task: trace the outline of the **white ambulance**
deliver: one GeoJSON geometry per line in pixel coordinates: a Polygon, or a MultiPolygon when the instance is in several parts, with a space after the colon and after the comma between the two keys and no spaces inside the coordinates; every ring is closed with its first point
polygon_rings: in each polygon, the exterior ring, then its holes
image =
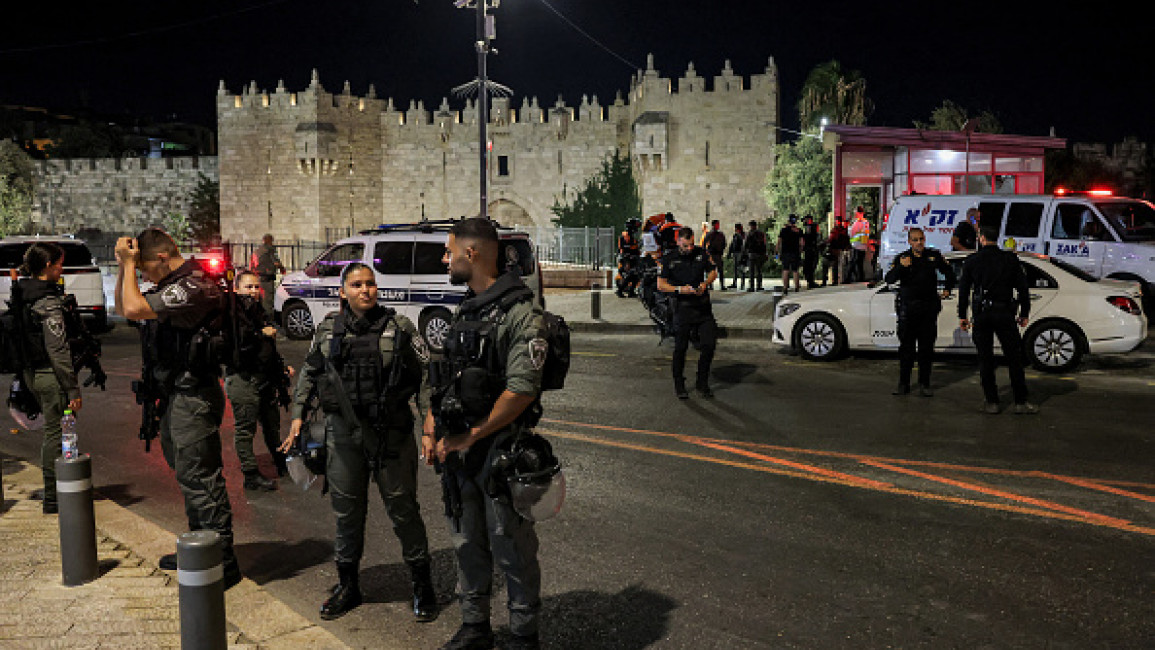
{"type": "Polygon", "coordinates": [[[1146,308],[1150,305],[1155,287],[1155,206],[1146,201],[1113,196],[1106,191],[1060,192],[1054,195],[908,195],[899,197],[883,223],[879,267],[886,270],[894,257],[908,248],[907,232],[916,226],[924,231],[928,246],[950,252],[952,234],[971,208],[978,208],[983,224],[998,223],[999,245],[1006,249],[1048,255],[1069,263],[1094,277],[1141,282],[1146,308]]]}

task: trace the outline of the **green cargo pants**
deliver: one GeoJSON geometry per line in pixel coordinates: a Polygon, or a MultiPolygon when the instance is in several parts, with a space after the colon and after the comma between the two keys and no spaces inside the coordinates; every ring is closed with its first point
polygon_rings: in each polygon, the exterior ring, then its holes
{"type": "Polygon", "coordinates": [[[226,561],[233,557],[232,545],[233,539],[231,507],[224,480],[220,431],[224,408],[224,395],[216,378],[199,381],[179,380],[160,422],[160,438],[166,462],[175,470],[177,481],[183,495],[190,531],[213,530],[221,536],[226,561]]]}
{"type": "Polygon", "coordinates": [[[483,490],[491,463],[500,443],[510,433],[499,433],[480,474],[471,478],[460,471],[456,475],[461,490],[462,514],[459,523],[449,518],[450,537],[455,550],[458,567],[458,589],[464,623],[480,623],[489,621],[493,588],[494,564],[505,574],[507,588],[510,631],[515,635],[535,636],[539,633],[541,572],[537,556],[539,544],[533,522],[524,519],[503,499],[490,498],[483,490]]]}
{"type": "Polygon", "coordinates": [[[49,367],[25,373],[25,380],[35,395],[40,405],[44,422],[41,456],[41,463],[44,485],[44,504],[57,504],[55,461],[62,453],[62,442],[61,419],[68,404],[67,396],[61,388],[53,369],[49,367]]]}
{"type": "Polygon", "coordinates": [[[384,452],[375,471],[371,469],[367,450],[377,451],[378,441],[371,433],[370,421],[361,418],[362,431],[370,432],[363,440],[356,440],[340,414],[326,414],[327,477],[332,507],[336,516],[335,560],[340,564],[358,564],[362,556],[368,499],[368,485],[371,478],[375,481],[402,548],[403,559],[408,564],[430,561],[426,529],[416,497],[418,456],[411,418],[408,428],[398,427],[384,432],[384,452]]]}
{"type": "Polygon", "coordinates": [[[247,475],[257,473],[259,469],[254,449],[254,440],[258,425],[261,429],[264,442],[274,460],[274,464],[280,466],[284,461],[277,449],[280,443],[280,419],[274,386],[266,382],[263,375],[255,374],[244,376],[240,374],[229,374],[225,380],[225,390],[232,407],[235,426],[234,443],[242,472],[247,475]]]}

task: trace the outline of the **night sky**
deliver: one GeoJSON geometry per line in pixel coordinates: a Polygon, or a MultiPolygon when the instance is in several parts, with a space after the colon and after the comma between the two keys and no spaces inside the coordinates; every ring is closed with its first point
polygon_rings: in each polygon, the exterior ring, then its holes
{"type": "MultiPolygon", "coordinates": [[[[739,75],[762,72],[770,55],[779,65],[784,128],[797,129],[796,101],[808,70],[831,58],[865,75],[875,110],[868,120],[871,125],[909,127],[948,98],[972,111],[991,110],[1011,134],[1046,135],[1052,126],[1058,136],[1081,142],[1115,142],[1128,135],[1155,142],[1155,94],[1151,10],[1114,9],[1127,3],[1095,3],[1070,14],[1072,3],[979,2],[921,3],[634,0],[503,0],[496,12],[499,55],[490,59],[490,77],[515,89],[515,107],[523,96],[537,96],[543,105],[552,105],[560,93],[575,107],[583,94],[597,94],[604,106],[627,90],[630,77],[652,51],[662,76],[679,78],[692,60],[699,75],[712,79],[728,58],[739,75]],[[593,42],[547,8],[546,2],[605,47],[593,42]]],[[[43,2],[5,11],[6,24],[0,44],[0,103],[128,113],[214,124],[214,95],[220,79],[236,94],[251,80],[271,91],[282,78],[289,90],[303,90],[314,67],[327,91],[338,92],[347,78],[355,94],[365,94],[369,83],[404,109],[410,99],[422,99],[430,110],[456,85],[475,77],[474,12],[453,8],[451,0],[217,0],[92,2],[79,7],[43,2]]]]}

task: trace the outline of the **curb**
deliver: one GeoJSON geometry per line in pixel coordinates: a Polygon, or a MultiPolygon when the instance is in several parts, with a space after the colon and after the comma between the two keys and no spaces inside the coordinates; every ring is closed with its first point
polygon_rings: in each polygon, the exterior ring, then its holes
{"type": "MultiPolygon", "coordinates": [[[[244,578],[240,583],[225,593],[227,622],[238,630],[246,642],[267,650],[351,650],[349,646],[328,631],[294,611],[250,579],[244,578]]],[[[129,549],[151,567],[156,568],[161,556],[174,550],[177,535],[132,512],[110,500],[97,489],[94,508],[98,534],[112,539],[129,549]]],[[[33,471],[39,480],[39,470],[26,461],[19,460],[24,467],[21,471],[5,475],[3,480],[18,489],[29,492],[40,487],[38,482],[33,486],[28,485],[23,473],[33,471]]],[[[168,575],[171,579],[170,588],[176,589],[176,573],[156,569],[158,574],[168,575]]]]}
{"type": "MultiPolygon", "coordinates": [[[[656,336],[653,325],[641,323],[617,323],[605,321],[566,321],[573,332],[609,334],[652,334],[656,336]]],[[[718,338],[757,340],[764,340],[769,341],[772,337],[772,330],[762,328],[738,327],[718,325],[718,338]]]]}

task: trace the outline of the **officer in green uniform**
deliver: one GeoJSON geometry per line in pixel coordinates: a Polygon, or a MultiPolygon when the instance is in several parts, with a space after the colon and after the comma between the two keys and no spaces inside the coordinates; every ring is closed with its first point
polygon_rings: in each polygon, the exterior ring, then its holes
{"type": "Polygon", "coordinates": [[[44,433],[41,451],[41,461],[44,484],[42,509],[45,514],[58,513],[55,461],[61,454],[61,419],[66,408],[78,413],[82,404],[77,374],[73,366],[65,324],[63,290],[60,280],[63,271],[64,253],[62,248],[50,242],[36,242],[25,251],[22,273],[32,276],[18,280],[24,308],[22,315],[26,356],[25,381],[35,394],[44,417],[44,433]]]}
{"type": "Polygon", "coordinates": [[[429,409],[428,366],[429,356],[423,340],[410,319],[378,304],[378,291],[373,268],[361,263],[350,263],[342,272],[340,291],[341,311],[326,317],[318,327],[295,390],[290,433],[280,450],[288,451],[301,430],[306,407],[315,391],[325,415],[327,457],[326,477],[337,522],[335,552],[339,581],[321,607],[321,619],[335,619],[362,603],[357,572],[363,551],[370,477],[375,481],[402,547],[403,558],[411,570],[414,614],[420,623],[434,620],[439,612],[432,580],[427,534],[416,497],[417,450],[410,398],[416,396],[420,413],[429,409]]]}
{"type": "Polygon", "coordinates": [[[456,556],[463,624],[443,649],[492,648],[495,640],[489,623],[494,563],[506,575],[512,637],[505,648],[539,648],[540,569],[537,557],[538,541],[532,522],[521,517],[506,500],[490,496],[485,489],[494,454],[525,429],[525,416],[536,412],[546,351],[541,309],[515,271],[499,276],[497,262],[499,239],[495,226],[488,219],[463,219],[450,229],[445,257],[451,283],[469,285],[465,300],[459,305],[447,340],[446,359],[453,380],[438,389],[432,413],[426,417],[423,433],[423,452],[428,464],[436,457],[457,487],[457,507],[446,506],[456,556]]]}
{"type": "MultiPolygon", "coordinates": [[[[224,557],[224,583],[226,589],[238,583],[242,578],[233,549],[232,513],[223,473],[220,429],[226,400],[220,386],[220,355],[214,352],[211,340],[220,336],[225,305],[222,288],[204,276],[196,262],[184,260],[171,237],[161,229],[149,228],[135,239],[124,237],[118,240],[114,251],[120,266],[115,293],[116,311],[128,319],[144,321],[141,328],[152,328],[152,358],[145,358],[145,371],[152,373],[167,396],[159,434],[166,462],[173,468],[184,498],[190,530],[213,530],[220,535],[224,557]],[[136,271],[157,285],[146,294],[140,292],[136,271]]],[[[175,553],[161,557],[160,568],[168,570],[177,569],[175,553]]]]}
{"type": "Polygon", "coordinates": [[[283,274],[287,271],[280,260],[277,250],[273,244],[274,240],[272,234],[265,234],[262,239],[262,243],[253,254],[253,262],[252,267],[259,276],[261,293],[261,303],[270,321],[274,318],[274,297],[276,286],[276,275],[278,271],[283,274]]]}
{"type": "Polygon", "coordinates": [[[240,338],[236,353],[226,366],[225,390],[233,409],[235,425],[235,446],[244,477],[244,488],[252,490],[275,491],[277,483],[261,475],[254,450],[254,440],[259,423],[262,430],[264,443],[271,454],[279,477],[287,474],[285,454],[280,451],[280,418],[278,406],[278,383],[289,381],[285,377],[286,372],[291,376],[293,369],[285,366],[277,350],[275,341],[276,329],[269,324],[260,302],[261,290],[258,276],[249,270],[235,276],[234,287],[236,292],[235,329],[240,338]]]}

